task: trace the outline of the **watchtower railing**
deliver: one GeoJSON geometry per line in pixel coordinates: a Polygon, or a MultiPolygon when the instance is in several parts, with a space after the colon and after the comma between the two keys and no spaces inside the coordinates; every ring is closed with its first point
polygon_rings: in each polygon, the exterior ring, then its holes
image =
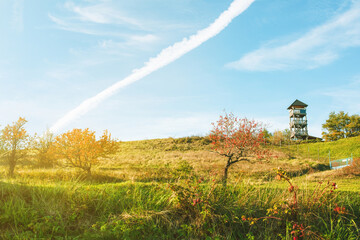
{"type": "Polygon", "coordinates": [[[307,133],[306,129],[297,129],[299,128],[295,129],[294,131],[291,131],[291,137],[298,136],[304,137],[302,136],[308,136],[308,131],[307,133]]]}
{"type": "Polygon", "coordinates": [[[307,125],[307,120],[295,120],[291,121],[291,126],[296,125],[307,125]]]}

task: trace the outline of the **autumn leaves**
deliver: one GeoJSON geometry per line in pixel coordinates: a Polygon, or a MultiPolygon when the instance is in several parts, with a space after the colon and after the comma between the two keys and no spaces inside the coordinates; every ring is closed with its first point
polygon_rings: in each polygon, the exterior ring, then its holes
{"type": "Polygon", "coordinates": [[[258,158],[256,159],[264,158],[268,153],[262,146],[265,142],[263,130],[261,124],[253,120],[250,120],[246,118],[239,118],[230,113],[220,117],[216,123],[213,123],[213,128],[209,136],[212,142],[213,147],[213,151],[223,156],[228,160],[224,170],[223,185],[226,186],[228,174],[228,170],[231,165],[240,161],[248,161],[253,158],[258,158]]]}
{"type": "Polygon", "coordinates": [[[67,164],[73,167],[82,169],[82,170],[86,171],[88,175],[90,175],[92,166],[98,163],[100,158],[104,158],[111,154],[116,152],[117,148],[117,144],[115,140],[111,139],[111,135],[105,130],[103,134],[97,141],[94,131],[91,131],[87,128],[83,130],[81,129],[74,129],[60,135],[55,138],[54,145],[54,152],[61,158],[65,159],[67,164]]]}
{"type": "MultiPolygon", "coordinates": [[[[91,175],[91,170],[94,165],[98,164],[100,160],[116,152],[118,145],[116,141],[112,139],[110,134],[107,130],[97,139],[95,132],[88,129],[74,129],[55,137],[51,132],[47,132],[41,136],[30,137],[24,127],[27,121],[23,118],[19,118],[16,122],[8,125],[1,131],[1,142],[2,154],[7,160],[9,168],[8,175],[13,177],[15,167],[20,159],[30,152],[34,155],[38,166],[43,167],[52,167],[56,165],[63,165],[83,170],[87,175],[91,175]]],[[[267,156],[267,151],[262,147],[265,142],[264,133],[261,124],[253,120],[249,120],[245,118],[237,118],[231,113],[220,117],[218,121],[213,124],[213,128],[210,133],[209,137],[213,145],[213,151],[225,157],[227,160],[224,171],[224,185],[226,185],[228,170],[231,165],[240,161],[263,158],[267,156]]]]}
{"type": "Polygon", "coordinates": [[[116,152],[117,148],[117,142],[113,139],[108,131],[104,131],[103,135],[98,140],[95,135],[95,132],[88,129],[75,129],[54,137],[52,133],[48,132],[40,137],[30,137],[24,126],[27,121],[21,117],[16,121],[6,126],[1,131],[0,139],[1,157],[6,159],[8,166],[8,175],[13,177],[15,168],[19,161],[31,152],[34,154],[38,164],[42,167],[52,166],[60,163],[62,159],[65,165],[81,169],[90,175],[92,166],[98,163],[101,158],[104,158],[116,152]]]}

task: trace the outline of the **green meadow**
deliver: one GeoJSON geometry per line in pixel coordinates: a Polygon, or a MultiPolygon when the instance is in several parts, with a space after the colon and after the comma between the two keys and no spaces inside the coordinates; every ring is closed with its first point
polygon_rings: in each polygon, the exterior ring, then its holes
{"type": "Polygon", "coordinates": [[[330,171],[328,154],[330,150],[332,159],[347,157],[352,154],[356,158],[360,157],[360,138],[356,137],[328,143],[311,143],[295,145],[269,146],[272,156],[261,161],[253,160],[236,163],[230,168],[228,185],[226,189],[220,184],[226,160],[222,157],[211,151],[210,141],[203,137],[189,137],[176,139],[171,138],[126,142],[120,142],[118,152],[107,159],[101,159],[100,163],[94,168],[90,177],[77,170],[65,167],[61,164],[51,168],[36,168],[36,159],[30,155],[17,166],[14,178],[5,177],[7,166],[3,162],[0,169],[0,239],[7,239],[360,239],[360,171],[358,165],[330,171]]]}

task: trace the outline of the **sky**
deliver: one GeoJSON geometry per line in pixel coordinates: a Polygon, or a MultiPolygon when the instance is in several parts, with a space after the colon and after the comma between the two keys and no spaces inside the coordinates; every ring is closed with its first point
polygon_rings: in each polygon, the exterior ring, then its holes
{"type": "MultiPolygon", "coordinates": [[[[245,117],[263,122],[271,131],[288,129],[289,121],[287,108],[296,98],[308,104],[309,135],[321,137],[322,126],[331,111],[343,111],[353,114],[360,114],[360,1],[296,0],[291,1],[275,0],[256,0],[245,11],[235,18],[218,34],[176,60],[135,82],[124,87],[89,111],[63,127],[59,133],[75,128],[89,128],[99,133],[107,128],[119,141],[198,135],[208,135],[212,124],[225,112],[231,112],[240,117],[245,117]]],[[[167,48],[209,26],[230,6],[233,0],[136,0],[128,1],[94,0],[74,1],[0,0],[0,128],[16,120],[21,116],[27,119],[26,129],[31,133],[41,133],[54,125],[57,121],[84,101],[123,79],[167,48]]]]}

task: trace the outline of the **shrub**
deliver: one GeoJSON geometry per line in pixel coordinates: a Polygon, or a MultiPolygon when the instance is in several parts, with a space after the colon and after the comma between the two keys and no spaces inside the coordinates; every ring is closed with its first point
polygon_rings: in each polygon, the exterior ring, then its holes
{"type": "Polygon", "coordinates": [[[88,129],[73,129],[73,130],[63,134],[55,138],[54,150],[58,156],[64,158],[69,165],[76,168],[79,168],[87,172],[88,176],[91,175],[91,170],[92,166],[98,163],[100,157],[105,157],[115,152],[117,148],[117,142],[111,139],[111,136],[106,130],[98,141],[97,139],[96,141],[95,132],[88,129]]]}
{"type": "Polygon", "coordinates": [[[350,166],[346,167],[345,167],[341,170],[347,175],[360,175],[360,158],[355,158],[350,166]]]}

